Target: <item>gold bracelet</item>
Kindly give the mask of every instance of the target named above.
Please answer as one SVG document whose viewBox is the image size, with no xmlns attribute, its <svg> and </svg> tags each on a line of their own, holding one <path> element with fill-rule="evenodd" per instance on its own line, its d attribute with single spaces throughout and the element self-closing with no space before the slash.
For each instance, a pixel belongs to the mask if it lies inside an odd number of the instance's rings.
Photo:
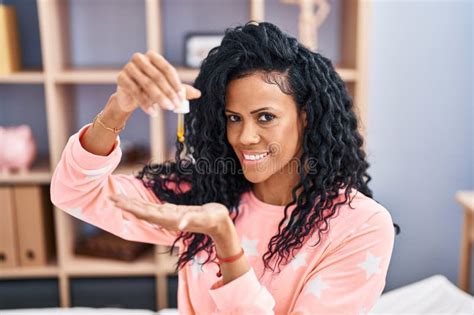
<svg viewBox="0 0 474 315">
<path fill-rule="evenodd" d="M 101 112 L 97 114 L 93 120 L 93 127 L 95 124 L 95 122 L 97 122 L 104 128 L 116 134 L 120 133 L 124 128 L 125 127 L 125 123 L 121 128 L 112 128 L 105 125 L 101 120 L 103 112 L 103 109 Z"/>
</svg>

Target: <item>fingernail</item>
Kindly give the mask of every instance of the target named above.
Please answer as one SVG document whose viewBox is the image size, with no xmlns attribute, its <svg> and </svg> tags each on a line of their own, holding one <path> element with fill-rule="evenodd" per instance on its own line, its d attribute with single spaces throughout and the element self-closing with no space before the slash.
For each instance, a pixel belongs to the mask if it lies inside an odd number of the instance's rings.
<svg viewBox="0 0 474 315">
<path fill-rule="evenodd" d="M 184 220 L 179 224 L 178 228 L 181 230 L 184 229 L 184 228 L 187 224 L 187 222 L 188 221 Z"/>
<path fill-rule="evenodd" d="M 178 94 L 181 99 L 181 101 L 187 100 L 186 99 L 186 91 L 184 87 L 178 92 Z"/>
<path fill-rule="evenodd" d="M 178 96 L 174 96 L 172 99 L 172 100 L 176 107 L 182 106 L 181 105 L 181 101 L 179 97 Z"/>
<path fill-rule="evenodd" d="M 167 99 L 165 99 L 164 102 L 165 107 L 169 110 L 171 110 L 175 108 L 175 104 L 174 106 L 173 103 Z"/>
</svg>

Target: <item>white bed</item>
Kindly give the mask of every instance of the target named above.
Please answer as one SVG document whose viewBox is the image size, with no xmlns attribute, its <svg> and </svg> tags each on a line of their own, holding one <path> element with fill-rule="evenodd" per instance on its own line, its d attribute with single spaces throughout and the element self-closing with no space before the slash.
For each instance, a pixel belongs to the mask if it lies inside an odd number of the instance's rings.
<svg viewBox="0 0 474 315">
<path fill-rule="evenodd" d="M 474 315 L 474 297 L 461 290 L 442 275 L 435 275 L 430 277 L 388 292 L 382 295 L 374 307 L 369 314 L 463 314 Z"/>
<path fill-rule="evenodd" d="M 453 284 L 443 275 L 436 275 L 411 284 L 388 292 L 382 295 L 374 307 L 369 314 L 376 315 L 387 314 L 457 314 L 474 315 L 474 297 L 462 291 Z M 178 314 L 177 309 L 165 309 L 158 312 L 154 312 L 147 310 L 136 310 L 112 308 L 99 308 L 76 307 L 67 309 L 57 308 L 48 308 L 5 310 L 0 311 L 1 315 L 26 315 L 41 314 L 64 315 L 90 315 L 94 314 L 107 315 L 123 314 L 130 315 L 174 315 Z"/>
</svg>

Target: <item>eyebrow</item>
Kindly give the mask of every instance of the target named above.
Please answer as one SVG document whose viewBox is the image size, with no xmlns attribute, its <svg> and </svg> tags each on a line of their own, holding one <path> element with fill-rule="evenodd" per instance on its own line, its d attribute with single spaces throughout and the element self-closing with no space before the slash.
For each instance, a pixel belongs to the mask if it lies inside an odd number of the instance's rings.
<svg viewBox="0 0 474 315">
<path fill-rule="evenodd" d="M 249 113 L 253 114 L 264 110 L 274 109 L 273 110 L 275 109 L 272 107 L 264 107 L 260 108 Z M 236 114 L 240 114 L 238 113 L 227 109 L 224 111 L 233 113 Z"/>
</svg>

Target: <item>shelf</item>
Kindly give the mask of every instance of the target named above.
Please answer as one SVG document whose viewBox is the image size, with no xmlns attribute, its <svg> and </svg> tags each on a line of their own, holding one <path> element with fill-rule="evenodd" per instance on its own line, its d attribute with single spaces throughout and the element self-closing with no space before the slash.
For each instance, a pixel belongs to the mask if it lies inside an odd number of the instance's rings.
<svg viewBox="0 0 474 315">
<path fill-rule="evenodd" d="M 143 169 L 143 166 L 141 165 L 137 165 L 133 164 L 135 165 L 127 165 L 119 166 L 114 170 L 113 174 L 114 174 L 133 175 L 137 173 L 137 171 Z"/>
<path fill-rule="evenodd" d="M 49 184 L 51 181 L 52 174 L 46 166 L 41 168 L 36 168 L 28 172 L 24 173 L 18 173 L 20 172 L 5 174 L 0 174 L 0 184 L 26 184 L 30 183 L 37 184 Z M 112 174 L 118 174 L 131 175 L 137 173 L 137 171 L 142 169 L 144 167 L 141 165 L 125 165 L 117 167 Z"/>
<path fill-rule="evenodd" d="M 354 82 L 357 80 L 358 76 L 357 72 L 355 69 L 345 68 L 336 67 L 336 71 L 342 79 L 343 81 L 348 82 Z"/>
<path fill-rule="evenodd" d="M 194 82 L 199 72 L 199 69 L 190 68 L 184 67 L 176 67 L 178 73 L 180 78 L 183 82 Z"/>
<path fill-rule="evenodd" d="M 33 170 L 23 173 L 17 172 L 17 171 L 10 173 L 0 174 L 0 184 L 49 184 L 51 181 L 52 174 L 49 169 L 46 165 L 39 165 L 31 169 Z M 135 175 L 137 171 L 142 169 L 144 165 L 136 163 L 138 164 L 126 164 L 118 166 L 114 171 L 113 174 Z M 143 163 L 147 163 L 144 160 Z"/>
<path fill-rule="evenodd" d="M 29 172 L 21 174 L 22 173 L 14 174 L 0 174 L 0 184 L 17 184 L 26 183 L 43 184 L 50 183 L 51 179 L 51 174 L 48 169 L 44 168 L 46 169 L 41 169 L 33 170 Z"/>
<path fill-rule="evenodd" d="M 68 69 L 58 73 L 54 75 L 55 83 L 76 83 L 89 84 L 94 83 L 105 84 L 116 83 L 116 78 L 120 70 L 118 69 L 105 69 L 96 68 L 94 69 Z"/>
<path fill-rule="evenodd" d="M 64 268 L 66 273 L 71 276 L 120 276 L 124 275 L 131 276 L 154 275 L 156 274 L 156 265 L 154 259 L 154 254 L 153 250 L 149 250 L 141 256 L 135 261 L 131 262 L 127 262 L 111 259 L 99 258 L 75 255 L 66 263 Z"/>
<path fill-rule="evenodd" d="M 99 68 L 90 68 L 88 69 L 67 69 L 54 75 L 55 81 L 57 83 L 64 83 L 87 84 L 111 84 L 115 83 L 118 75 L 121 69 Z M 178 72 L 179 76 L 183 82 L 194 82 L 194 81 L 198 74 L 199 70 L 197 69 L 182 67 L 176 67 Z"/>
<path fill-rule="evenodd" d="M 177 274 L 175 271 L 175 264 L 176 264 L 178 260 L 178 256 L 177 255 L 173 256 L 169 256 L 169 255 L 170 254 L 166 253 L 164 254 L 160 254 L 158 255 L 158 259 L 160 267 L 158 271 L 159 274 L 168 275 L 173 275 Z"/>
<path fill-rule="evenodd" d="M 28 183 L 41 184 L 45 184 L 50 183 L 52 174 L 49 168 L 49 161 L 46 159 L 40 159 L 40 161 L 34 163 L 29 171 L 23 173 L 16 171 L 9 173 L 0 173 L 0 184 L 21 184 Z"/>
<path fill-rule="evenodd" d="M 116 79 L 121 69 L 72 69 L 70 70 L 65 70 L 55 75 L 55 83 L 95 84 L 107 84 L 116 83 Z M 180 78 L 184 82 L 193 82 L 199 73 L 198 69 L 183 67 L 174 67 L 176 68 Z M 336 70 L 343 80 L 350 82 L 357 80 L 357 72 L 355 69 L 343 68 L 336 68 Z"/>
<path fill-rule="evenodd" d="M 57 265 L 57 260 L 52 260 L 45 266 L 41 266 L 21 267 L 23 266 L 8 268 L 0 268 L 0 279 L 35 278 L 42 278 L 57 277 L 59 273 L 59 269 Z"/>
<path fill-rule="evenodd" d="M 0 84 L 4 83 L 15 84 L 21 84 L 44 83 L 45 79 L 45 78 L 44 74 L 42 70 L 25 70 L 23 71 L 17 72 L 9 74 L 0 74 Z"/>
<path fill-rule="evenodd" d="M 68 69 L 54 75 L 55 83 L 61 83 L 106 84 L 115 83 L 120 70 L 121 69 Z M 39 70 L 37 71 L 25 71 L 4 75 L 0 75 L 0 83 L 14 83 L 19 84 L 44 83 L 44 73 Z M 198 69 L 182 67 L 176 67 L 180 78 L 184 82 L 194 82 L 199 73 Z M 341 68 L 336 68 L 337 71 L 344 81 L 355 81 L 357 78 L 357 71 L 353 69 Z"/>
</svg>

